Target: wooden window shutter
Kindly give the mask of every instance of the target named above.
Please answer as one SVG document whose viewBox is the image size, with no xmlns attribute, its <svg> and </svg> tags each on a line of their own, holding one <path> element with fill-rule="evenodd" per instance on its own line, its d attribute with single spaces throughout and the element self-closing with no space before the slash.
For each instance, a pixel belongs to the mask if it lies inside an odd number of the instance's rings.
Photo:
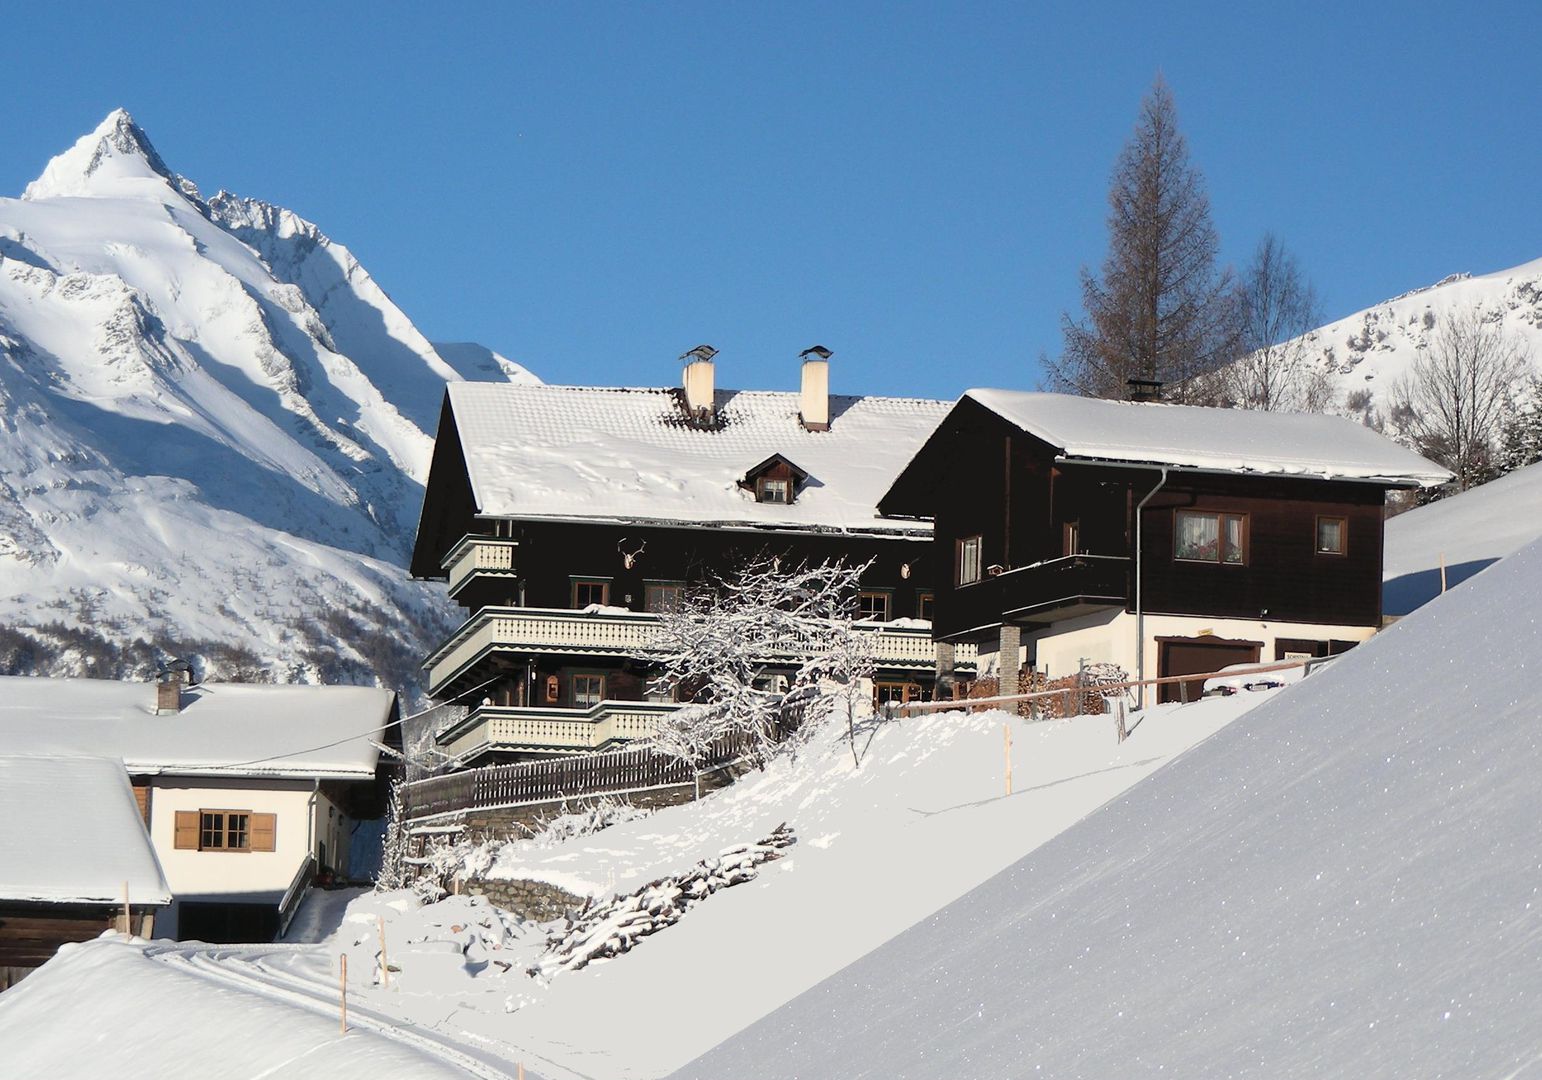
<svg viewBox="0 0 1542 1080">
<path fill-rule="evenodd" d="M 253 813 L 250 818 L 250 849 L 254 851 L 271 852 L 275 850 L 276 834 L 276 813 Z"/>
<path fill-rule="evenodd" d="M 174 849 L 199 849 L 199 838 L 200 816 L 198 811 L 175 811 L 174 842 Z"/>
</svg>

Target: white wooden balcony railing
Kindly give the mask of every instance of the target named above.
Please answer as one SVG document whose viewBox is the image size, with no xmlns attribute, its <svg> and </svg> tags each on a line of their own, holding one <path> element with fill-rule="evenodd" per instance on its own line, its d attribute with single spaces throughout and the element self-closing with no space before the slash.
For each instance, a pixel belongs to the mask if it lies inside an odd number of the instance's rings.
<svg viewBox="0 0 1542 1080">
<path fill-rule="evenodd" d="M 507 577 L 515 572 L 515 557 L 518 544 L 516 540 L 469 535 L 460 540 L 440 564 L 448 573 L 448 592 L 452 597 L 477 573 L 490 573 Z"/>
<path fill-rule="evenodd" d="M 429 695 L 435 695 L 477 661 L 491 653 L 502 651 L 529 654 L 619 657 L 644 657 L 661 619 L 652 613 L 504 607 L 488 607 L 479 611 L 424 663 Z M 857 623 L 857 629 L 871 634 L 874 659 L 880 669 L 921 672 L 932 667 L 936 658 L 930 631 L 924 627 L 902 627 L 879 623 Z M 961 644 L 957 648 L 956 663 L 967 672 L 975 662 L 975 647 Z"/>
<path fill-rule="evenodd" d="M 496 750 L 572 752 L 593 750 L 621 741 L 645 738 L 654 732 L 658 716 L 680 707 L 670 703 L 607 700 L 585 709 L 483 706 L 475 709 L 440 737 L 440 749 L 458 759 Z"/>
</svg>

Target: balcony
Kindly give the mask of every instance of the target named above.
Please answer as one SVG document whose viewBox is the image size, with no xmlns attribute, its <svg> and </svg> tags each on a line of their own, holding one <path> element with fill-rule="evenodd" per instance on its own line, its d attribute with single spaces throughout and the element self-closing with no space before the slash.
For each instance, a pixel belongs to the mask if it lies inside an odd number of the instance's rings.
<svg viewBox="0 0 1542 1080">
<path fill-rule="evenodd" d="M 660 616 L 653 613 L 505 607 L 488 607 L 479 611 L 424 663 L 428 693 L 434 697 L 494 653 L 609 658 L 644 658 L 660 623 Z M 935 652 L 929 628 L 858 622 L 857 629 L 872 635 L 872 648 L 877 666 L 882 670 L 924 672 L 934 667 Z M 957 661 L 966 672 L 976 659 L 972 645 L 960 648 Z M 766 661 L 795 663 L 801 658 L 767 656 Z"/>
<path fill-rule="evenodd" d="M 995 628 L 1004 622 L 1039 626 L 1125 606 L 1128 602 L 1130 559 L 1124 556 L 1074 555 L 1045 561 L 1003 573 L 940 595 L 935 632 L 942 639 Z"/>
<path fill-rule="evenodd" d="M 468 535 L 455 545 L 440 564 L 448 572 L 448 593 L 453 599 L 465 584 L 480 575 L 511 577 L 515 576 L 515 555 L 518 544 L 515 540 Z"/>
<path fill-rule="evenodd" d="M 597 750 L 618 742 L 648 737 L 654 731 L 657 717 L 679 707 L 670 703 L 606 700 L 586 709 L 480 706 L 437 736 L 440 748 L 461 763 L 491 753 L 538 753 L 556 756 Z"/>
</svg>

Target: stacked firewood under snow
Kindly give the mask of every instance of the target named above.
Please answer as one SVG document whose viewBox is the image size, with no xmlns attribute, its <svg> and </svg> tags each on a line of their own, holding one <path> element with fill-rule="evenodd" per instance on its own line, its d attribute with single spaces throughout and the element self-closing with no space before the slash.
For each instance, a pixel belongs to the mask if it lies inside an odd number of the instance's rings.
<svg viewBox="0 0 1542 1080">
<path fill-rule="evenodd" d="M 783 850 L 795 843 L 794 831 L 785 822 L 760 842 L 727 848 L 682 874 L 657 880 L 631 893 L 600 902 L 591 901 L 549 935 L 547 951 L 529 973 L 547 978 L 561 971 L 579 970 L 593 961 L 626 953 L 641 939 L 676 923 L 691 906 L 722 889 L 755 879 L 760 865 L 781 858 Z"/>
</svg>

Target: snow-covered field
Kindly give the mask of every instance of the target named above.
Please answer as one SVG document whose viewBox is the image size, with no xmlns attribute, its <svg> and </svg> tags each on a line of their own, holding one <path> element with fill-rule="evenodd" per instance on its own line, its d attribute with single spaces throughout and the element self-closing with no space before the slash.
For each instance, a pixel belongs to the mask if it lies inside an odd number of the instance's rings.
<svg viewBox="0 0 1542 1080">
<path fill-rule="evenodd" d="M 588 896 L 622 893 L 790 824 L 798 841 L 753 880 L 717 892 L 624 955 L 538 981 L 524 973 L 544 954 L 548 926 L 513 921 L 479 898 L 453 897 L 424 908 L 408 894 L 366 895 L 349 906 L 334 934 L 318 943 L 244 947 L 94 943 L 66 954 L 0 998 L 0 1044 L 16 1047 L 35 1074 L 61 1076 L 263 1075 L 261 1070 L 197 1073 L 197 1061 L 235 1056 L 260 1025 L 219 1025 L 213 1014 L 251 998 L 254 1017 L 295 1014 L 295 1034 L 264 1050 L 295 1054 L 316 1046 L 336 1023 L 337 956 L 348 952 L 352 1001 L 369 1016 L 395 1018 L 413 1043 L 358 1040 L 372 1054 L 437 1053 L 421 1039 L 443 1039 L 512 1073 L 517 1062 L 547 1077 L 655 1077 L 668 1073 L 962 895 L 1277 692 L 1271 691 L 1153 709 L 1120 745 L 1110 716 L 1033 724 L 999 713 L 938 713 L 879 725 L 863 742 L 860 768 L 841 733 L 827 728 L 799 753 L 694 804 L 670 808 L 555 847 L 521 845 L 500 855 L 496 874 L 547 881 Z M 111 1047 L 59 1043 L 37 1024 L 46 1013 L 55 1031 L 101 1027 L 112 1032 Z M 126 1004 L 97 1019 L 106 997 L 136 998 L 141 984 L 165 1006 L 133 1022 Z M 339 919 L 333 897 L 301 920 L 300 938 Z M 390 989 L 376 984 L 381 919 L 392 973 Z M 381 1057 L 375 1077 L 430 1075 Z M 1013 789 L 1005 793 L 1005 728 L 1012 734 Z M 69 988 L 83 978 L 100 988 L 75 997 Z M 167 1068 L 173 1052 L 185 1073 Z"/>
<path fill-rule="evenodd" d="M 682 1078 L 769 1077 L 1428 1077 L 1509 1078 L 1542 1076 L 1542 787 L 1536 780 L 1542 745 L 1542 541 L 1536 541 L 1284 692 L 999 875 L 676 1074 Z"/>
<path fill-rule="evenodd" d="M 248 652 L 206 657 L 215 677 L 263 667 L 280 681 L 409 674 L 450 615 L 442 590 L 408 580 L 402 567 L 421 503 L 433 432 L 446 384 L 466 378 L 531 380 L 527 372 L 476 346 L 451 346 L 442 354 L 424 338 L 350 253 L 288 210 L 222 192 L 206 200 L 190 181 L 173 173 L 127 114 L 119 110 L 50 163 L 21 199 L 0 199 L 0 663 L 22 673 L 127 675 L 151 663 L 135 641 L 210 643 Z M 28 650 L 11 630 L 15 626 L 43 648 Z"/>
<path fill-rule="evenodd" d="M 1404 615 L 1437 596 L 1441 592 L 1440 565 L 1445 562 L 1447 587 L 1455 586 L 1542 535 L 1542 462 L 1516 471 L 1487 484 L 1394 517 L 1386 525 L 1384 573 L 1384 612 L 1395 615 Z"/>
</svg>

